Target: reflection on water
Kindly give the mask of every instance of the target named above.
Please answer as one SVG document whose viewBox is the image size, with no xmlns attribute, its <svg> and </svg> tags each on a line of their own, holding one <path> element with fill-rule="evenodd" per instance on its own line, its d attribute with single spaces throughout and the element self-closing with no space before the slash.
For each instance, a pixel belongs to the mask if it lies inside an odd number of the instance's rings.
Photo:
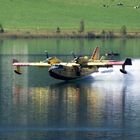
<svg viewBox="0 0 140 140">
<path fill-rule="evenodd" d="M 8 128 L 3 128 L 8 130 L 6 131 L 18 131 L 21 133 L 25 131 L 29 133 L 26 137 L 34 137 L 34 132 L 36 137 L 42 135 L 42 138 L 59 138 L 63 137 L 67 139 L 73 139 L 78 138 L 82 139 L 89 138 L 87 139 L 107 137 L 111 138 L 119 138 L 123 137 L 127 139 L 132 137 L 134 134 L 139 135 L 138 131 L 140 126 L 138 122 L 140 121 L 139 117 L 140 113 L 139 104 L 140 98 L 138 93 L 133 92 L 133 86 L 130 81 L 113 81 L 94 81 L 94 79 L 85 79 L 87 80 L 78 81 L 67 83 L 63 82 L 44 87 L 28 87 L 22 86 L 22 87 L 17 84 L 13 85 L 13 89 L 12 104 L 14 109 L 8 118 L 12 119 L 9 123 Z M 22 134 L 25 136 L 25 133 Z M 124 83 L 128 82 L 128 84 Z"/>
<path fill-rule="evenodd" d="M 13 73 L 10 59 L 12 59 L 11 54 L 5 55 L 5 48 L 1 47 L 3 53 L 0 57 L 0 129 L 0 139 L 5 140 L 32 140 L 36 139 L 41 140 L 57 140 L 55 139 L 64 140 L 92 140 L 94 139 L 105 140 L 103 139 L 112 140 L 138 140 L 140 137 L 140 94 L 139 96 L 140 90 L 139 85 L 140 77 L 139 73 L 140 69 L 140 60 L 136 59 L 138 56 L 133 57 L 133 66 L 126 68 L 130 72 L 126 75 L 124 75 L 119 72 L 120 67 L 115 67 L 107 72 L 105 72 L 101 69 L 99 73 L 96 73 L 86 78 L 70 82 L 66 82 L 55 80 L 49 76 L 46 69 L 40 69 L 26 68 L 22 71 L 25 73 L 21 76 L 18 76 Z M 30 49 L 26 46 L 24 50 L 25 55 L 17 55 L 18 49 L 16 49 L 16 56 L 25 61 L 43 59 L 43 57 L 39 55 L 27 55 L 28 54 Z M 128 47 L 124 47 L 125 51 L 121 57 L 123 58 L 130 53 Z M 61 48 L 62 42 L 57 40 L 58 47 L 57 51 L 62 54 Z M 73 42 L 79 46 L 87 44 L 87 42 L 82 41 L 79 43 Z M 69 59 L 69 55 L 67 56 L 63 56 L 62 59 Z M 131 56 L 135 54 L 133 49 Z M 81 53 L 80 49 L 74 48 Z M 13 44 L 17 44 L 16 40 Z M 108 42 L 104 42 L 104 44 L 108 44 Z M 119 49 L 123 50 L 119 45 Z M 87 50 L 84 46 L 83 50 Z M 6 48 L 10 50 L 12 48 Z M 127 41 L 124 43 L 128 44 Z M 114 44 L 112 40 L 112 45 Z"/>
</svg>

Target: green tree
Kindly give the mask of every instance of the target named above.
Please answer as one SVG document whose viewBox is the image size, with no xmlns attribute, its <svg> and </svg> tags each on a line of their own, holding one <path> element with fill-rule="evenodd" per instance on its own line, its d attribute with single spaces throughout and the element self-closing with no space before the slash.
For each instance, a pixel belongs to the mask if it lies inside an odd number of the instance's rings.
<svg viewBox="0 0 140 140">
<path fill-rule="evenodd" d="M 121 35 L 125 36 L 127 33 L 127 29 L 125 25 L 123 25 L 120 30 Z"/>
<path fill-rule="evenodd" d="M 58 28 L 57 26 L 56 33 L 60 33 L 61 31 L 59 27 Z"/>
<path fill-rule="evenodd" d="M 0 25 L 0 33 L 4 33 L 4 29 L 1 23 Z"/>
<path fill-rule="evenodd" d="M 80 23 L 80 27 L 79 32 L 84 32 L 85 28 L 85 25 L 84 20 L 81 20 Z"/>
<path fill-rule="evenodd" d="M 101 34 L 104 38 L 106 35 L 106 31 L 104 30 L 102 30 Z"/>
</svg>

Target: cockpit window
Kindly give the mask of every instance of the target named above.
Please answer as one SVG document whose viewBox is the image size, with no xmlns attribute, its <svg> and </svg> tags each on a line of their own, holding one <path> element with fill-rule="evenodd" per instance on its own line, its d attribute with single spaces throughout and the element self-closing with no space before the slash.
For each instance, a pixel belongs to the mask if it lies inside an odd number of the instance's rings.
<svg viewBox="0 0 140 140">
<path fill-rule="evenodd" d="M 63 65 L 61 65 L 55 64 L 54 66 L 58 68 L 63 68 Z"/>
<path fill-rule="evenodd" d="M 63 66 L 61 65 L 59 65 L 59 68 L 63 68 Z"/>
</svg>

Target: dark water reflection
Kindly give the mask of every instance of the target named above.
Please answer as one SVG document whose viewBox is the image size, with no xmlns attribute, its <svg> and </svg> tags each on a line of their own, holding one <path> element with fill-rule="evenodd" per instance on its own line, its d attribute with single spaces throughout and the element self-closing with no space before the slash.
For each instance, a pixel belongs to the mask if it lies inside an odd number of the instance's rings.
<svg viewBox="0 0 140 140">
<path fill-rule="evenodd" d="M 5 140 L 35 140 L 33 139 L 42 140 L 57 140 L 55 139 L 64 140 L 94 140 L 136 140 L 140 139 L 140 89 L 139 85 L 140 77 L 139 73 L 140 69 L 140 61 L 139 56 L 136 52 L 140 52 L 135 45 L 129 51 L 129 46 L 115 48 L 112 44 L 114 50 L 120 50 L 120 58 L 124 58 L 130 55 L 133 59 L 133 66 L 127 68 L 129 72 L 128 75 L 122 75 L 119 71 L 118 67 L 114 68 L 113 72 L 107 73 L 102 73 L 94 74 L 86 78 L 70 82 L 66 82 L 55 80 L 49 76 L 46 69 L 41 69 L 25 68 L 23 76 L 18 76 L 13 73 L 11 63 L 11 59 L 16 56 L 21 60 L 25 60 L 29 61 L 36 60 L 40 60 L 45 57 L 41 55 L 37 55 L 44 49 L 38 50 L 35 55 L 33 50 L 29 51 L 31 48 L 39 46 L 25 47 L 22 54 L 21 51 L 17 46 L 15 51 L 14 46 L 5 48 L 3 46 L 8 43 L 4 41 L 1 46 L 0 65 L 0 139 Z M 61 47 L 63 41 L 66 46 L 65 40 L 57 41 L 60 46 L 56 49 L 51 53 L 66 54 L 68 53 L 63 53 L 63 49 Z M 82 44 L 72 40 L 71 44 L 77 44 L 74 49 L 78 52 L 83 53 L 80 49 L 78 51 L 79 44 Z M 132 42 L 124 42 L 127 44 L 137 44 L 139 40 L 132 40 Z M 71 58 L 68 54 L 61 58 L 67 60 Z M 85 45 L 88 42 L 83 41 L 83 49 L 86 50 Z M 10 44 L 16 44 L 17 43 L 14 39 Z M 25 40 L 24 44 L 33 44 Z M 89 54 L 89 50 L 94 48 L 88 48 L 86 53 Z M 41 44 L 45 40 L 40 40 Z M 109 44 L 107 41 L 103 44 Z"/>
</svg>

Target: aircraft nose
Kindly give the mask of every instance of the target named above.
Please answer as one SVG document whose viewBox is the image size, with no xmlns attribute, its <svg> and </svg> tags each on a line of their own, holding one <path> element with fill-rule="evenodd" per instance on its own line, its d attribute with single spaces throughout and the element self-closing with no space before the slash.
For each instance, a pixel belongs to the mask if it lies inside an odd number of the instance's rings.
<svg viewBox="0 0 140 140">
<path fill-rule="evenodd" d="M 52 73 L 56 68 L 57 70 L 57 67 L 53 65 L 53 66 L 50 67 L 48 71 Z"/>
<path fill-rule="evenodd" d="M 61 71 L 61 70 L 60 66 L 56 65 L 54 65 L 50 67 L 48 71 L 51 77 L 58 79 L 62 79 L 61 80 L 63 79 L 61 75 L 60 76 L 59 71 Z"/>
<path fill-rule="evenodd" d="M 57 70 L 62 70 L 63 68 L 63 66 L 61 65 L 53 65 L 49 68 L 49 72 L 50 70 L 51 72 Z"/>
</svg>

